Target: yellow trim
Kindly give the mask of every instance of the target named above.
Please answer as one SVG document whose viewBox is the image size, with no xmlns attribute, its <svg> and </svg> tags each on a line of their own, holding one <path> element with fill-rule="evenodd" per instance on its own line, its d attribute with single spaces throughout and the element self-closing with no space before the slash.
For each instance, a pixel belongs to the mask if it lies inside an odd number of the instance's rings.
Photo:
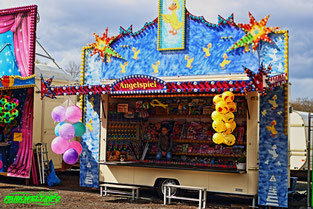
<svg viewBox="0 0 313 209">
<path fill-rule="evenodd" d="M 86 46 L 82 48 L 81 61 L 81 80 L 80 84 L 83 85 L 84 85 L 85 69 L 85 54 L 86 50 L 91 49 L 93 48 L 90 46 Z M 80 108 L 84 113 L 83 107 L 83 103 L 84 97 L 85 96 L 81 95 L 80 94 L 79 101 L 77 104 L 79 108 L 80 106 Z M 81 122 L 83 122 L 83 118 L 82 117 Z"/>
<path fill-rule="evenodd" d="M 178 48 L 160 48 L 160 29 L 161 31 L 160 23 L 161 17 L 160 19 L 161 3 L 162 0 L 159 0 L 158 3 L 158 10 L 159 8 L 158 15 L 158 27 L 157 44 L 157 49 L 158 51 L 175 50 L 184 50 L 185 48 L 185 42 L 186 36 L 185 38 L 186 22 L 186 0 L 183 0 L 184 7 L 183 10 L 183 20 L 184 22 L 182 38 L 182 47 Z"/>
<path fill-rule="evenodd" d="M 160 40 L 160 17 L 161 5 L 160 1 L 162 0 L 158 0 L 158 28 L 157 43 L 157 50 L 159 50 Z"/>
<path fill-rule="evenodd" d="M 289 96 L 288 92 L 289 92 L 288 90 L 289 86 L 287 82 L 284 87 L 284 131 L 285 135 L 288 135 L 288 125 L 289 109 L 289 101 L 288 96 Z"/>
<path fill-rule="evenodd" d="M 17 75 L 10 75 L 7 77 L 21 80 L 26 80 L 36 77 L 36 75 L 34 74 L 26 77 L 24 77 Z M 0 80 L 2 78 L 1 76 Z"/>
<path fill-rule="evenodd" d="M 26 77 L 24 77 L 16 75 L 12 75 L 8 77 L 13 77 L 15 80 L 16 78 L 22 80 L 26 80 L 36 77 L 36 75 L 34 74 Z"/>
<path fill-rule="evenodd" d="M 37 86 L 35 84 L 31 84 L 29 85 L 22 85 L 18 86 L 6 87 L 0 87 L 0 90 L 5 90 L 14 89 L 29 88 Z"/>
<path fill-rule="evenodd" d="M 93 47 L 87 46 L 82 48 L 81 61 L 81 80 L 80 84 L 83 85 L 84 85 L 85 68 L 85 51 L 92 48 Z"/>
</svg>

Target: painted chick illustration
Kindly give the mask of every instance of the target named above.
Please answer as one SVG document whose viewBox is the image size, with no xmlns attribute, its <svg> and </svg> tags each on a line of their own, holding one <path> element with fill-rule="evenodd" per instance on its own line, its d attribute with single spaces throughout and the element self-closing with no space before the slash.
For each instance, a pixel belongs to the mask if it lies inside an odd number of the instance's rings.
<svg viewBox="0 0 313 209">
<path fill-rule="evenodd" d="M 274 137 L 275 137 L 275 135 L 279 132 L 276 131 L 275 126 L 277 124 L 276 120 L 273 120 L 270 125 L 272 126 L 266 126 L 267 129 L 272 133 L 271 136 Z"/>
<path fill-rule="evenodd" d="M 158 67 L 160 65 L 160 61 L 158 61 L 154 64 L 152 64 L 153 72 L 154 75 L 158 73 L 159 72 Z"/>
<path fill-rule="evenodd" d="M 122 74 L 126 72 L 125 68 L 126 68 L 127 65 L 128 67 L 128 62 L 123 63 L 125 64 L 120 63 L 120 66 L 122 70 L 119 72 Z"/>
<path fill-rule="evenodd" d="M 134 46 L 132 49 L 132 50 L 134 53 L 133 59 L 138 60 L 138 54 L 140 53 L 140 49 L 137 50 Z"/>
<path fill-rule="evenodd" d="M 222 63 L 220 63 L 221 68 L 223 69 L 227 68 L 225 66 L 229 64 L 231 61 L 232 60 L 227 60 L 228 57 L 227 54 L 225 54 L 223 55 L 224 61 L 223 59 Z"/>
<path fill-rule="evenodd" d="M 186 67 L 190 69 L 192 69 L 192 64 L 194 60 L 194 58 L 191 58 L 187 55 L 185 55 L 185 59 L 187 60 L 187 64 Z"/>
<path fill-rule="evenodd" d="M 90 119 L 88 124 L 87 122 L 86 124 L 87 128 L 88 126 L 89 132 L 92 132 L 93 129 L 92 124 L 92 119 Z"/>
<path fill-rule="evenodd" d="M 161 18 L 162 17 L 164 22 L 170 24 L 170 25 L 172 29 L 173 30 L 169 30 L 169 33 L 173 34 L 171 35 L 176 35 L 178 30 L 181 29 L 184 23 L 179 21 L 178 17 L 176 13 L 176 11 L 180 9 L 180 5 L 178 1 L 179 0 L 173 0 L 172 4 L 167 8 L 172 12 L 169 14 L 161 14 Z"/>
<path fill-rule="evenodd" d="M 204 54 L 205 58 L 206 58 L 210 56 L 211 55 L 210 50 L 211 46 L 212 48 L 212 43 L 210 43 L 205 47 L 203 47 L 203 51 L 205 52 L 205 56 Z"/>
<path fill-rule="evenodd" d="M 268 100 L 268 101 L 272 106 L 272 108 L 273 110 L 277 108 L 278 106 L 277 101 L 276 103 L 277 97 L 277 95 L 274 95 L 272 98 L 272 100 Z"/>
</svg>

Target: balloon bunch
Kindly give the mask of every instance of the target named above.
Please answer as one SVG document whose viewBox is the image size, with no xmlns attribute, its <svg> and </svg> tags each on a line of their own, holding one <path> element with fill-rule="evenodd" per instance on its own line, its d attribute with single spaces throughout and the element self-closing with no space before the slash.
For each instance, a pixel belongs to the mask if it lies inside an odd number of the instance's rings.
<svg viewBox="0 0 313 209">
<path fill-rule="evenodd" d="M 234 97 L 233 93 L 227 91 L 222 94 L 218 95 L 217 95 L 213 98 L 213 102 L 215 106 L 215 110 L 212 114 L 211 116 L 213 121 L 212 125 L 213 129 L 218 133 L 214 133 L 213 137 L 213 142 L 217 144 L 219 144 L 223 143 L 230 146 L 234 145 L 236 139 L 234 135 L 230 133 L 232 133 L 236 127 L 236 124 L 234 120 L 234 115 L 233 113 L 236 109 L 236 105 L 233 101 Z"/>
<path fill-rule="evenodd" d="M 0 123 L 8 124 L 11 123 L 14 119 L 18 117 L 19 113 L 19 112 L 16 108 L 19 104 L 19 100 L 15 98 L 11 98 L 10 96 L 4 96 L 0 95 Z"/>
<path fill-rule="evenodd" d="M 68 164 L 73 164 L 77 162 L 78 158 L 82 151 L 82 147 L 80 143 L 76 141 L 68 141 L 75 136 L 80 137 L 85 133 L 86 129 L 83 123 L 79 122 L 82 116 L 81 110 L 77 105 L 73 105 L 66 108 L 62 106 L 58 106 L 53 109 L 51 115 L 54 121 L 59 122 L 55 128 L 55 133 L 57 137 L 52 141 L 51 146 L 53 152 L 57 154 L 63 154 L 63 160 Z"/>
</svg>

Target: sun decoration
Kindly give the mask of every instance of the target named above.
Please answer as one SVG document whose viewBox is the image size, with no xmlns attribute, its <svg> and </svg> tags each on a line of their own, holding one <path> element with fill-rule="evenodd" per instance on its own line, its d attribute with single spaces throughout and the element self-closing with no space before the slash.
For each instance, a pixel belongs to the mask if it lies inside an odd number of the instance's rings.
<svg viewBox="0 0 313 209">
<path fill-rule="evenodd" d="M 227 52 L 242 47 L 244 47 L 252 43 L 253 49 L 254 50 L 256 50 L 261 40 L 268 42 L 272 44 L 274 44 L 268 35 L 278 29 L 280 27 L 266 27 L 267 22 L 270 16 L 271 15 L 269 15 L 264 18 L 259 22 L 258 23 L 249 11 L 250 23 L 251 24 L 237 24 L 239 27 L 245 31 L 246 35 L 243 37 L 228 49 Z"/>
<path fill-rule="evenodd" d="M 108 35 L 108 29 L 107 27 L 105 31 L 102 36 L 102 37 L 94 33 L 93 34 L 95 37 L 95 42 L 91 44 L 88 45 L 93 48 L 93 53 L 90 55 L 92 56 L 97 53 L 99 53 L 100 57 L 101 57 L 103 62 L 105 61 L 105 56 L 111 57 L 111 56 L 124 59 L 121 55 L 118 54 L 115 50 L 110 47 L 110 45 L 115 39 L 115 37 L 114 36 L 110 37 L 106 36 Z"/>
</svg>

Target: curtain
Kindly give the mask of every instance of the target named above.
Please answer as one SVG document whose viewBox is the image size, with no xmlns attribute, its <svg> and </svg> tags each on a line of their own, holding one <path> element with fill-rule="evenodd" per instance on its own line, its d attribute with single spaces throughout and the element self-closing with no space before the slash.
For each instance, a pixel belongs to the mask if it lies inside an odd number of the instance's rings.
<svg viewBox="0 0 313 209">
<path fill-rule="evenodd" d="M 20 13 L 16 15 L 12 15 L 0 16 L 0 33 L 3 33 L 9 31 L 10 29 L 13 33 L 14 50 L 19 69 L 22 76 L 25 77 L 30 75 L 30 70 L 28 69 L 29 63 L 29 58 L 30 34 L 29 36 L 30 19 L 27 14 L 28 13 Z"/>
</svg>

